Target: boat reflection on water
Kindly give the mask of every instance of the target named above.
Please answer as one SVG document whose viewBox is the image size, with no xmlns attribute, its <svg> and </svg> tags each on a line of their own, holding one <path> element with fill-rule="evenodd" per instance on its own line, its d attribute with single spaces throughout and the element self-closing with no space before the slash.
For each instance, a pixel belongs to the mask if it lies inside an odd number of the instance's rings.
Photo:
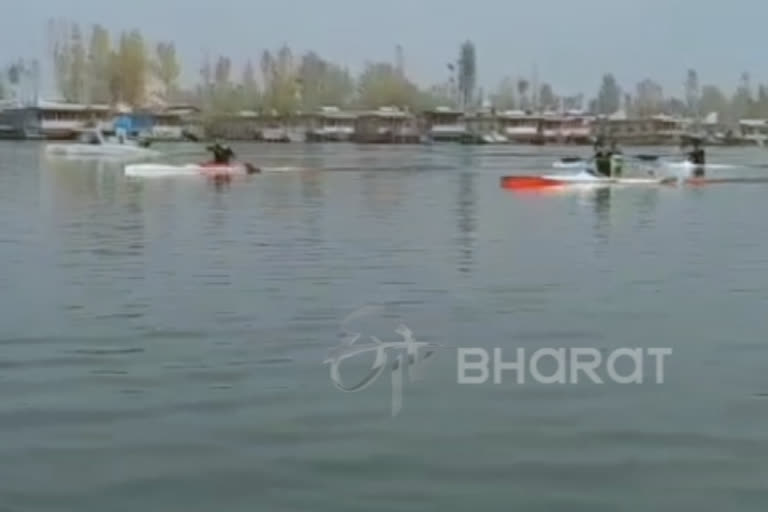
<svg viewBox="0 0 768 512">
<path fill-rule="evenodd" d="M 601 189 L 597 189 L 591 192 L 587 197 L 589 197 L 594 207 L 595 214 L 599 217 L 603 217 L 610 213 L 611 203 L 611 198 L 612 190 L 609 188 L 605 188 Z"/>
<path fill-rule="evenodd" d="M 456 209 L 457 219 L 457 234 L 456 239 L 459 251 L 458 271 L 463 274 L 471 274 L 473 266 L 477 224 L 476 213 L 476 195 L 474 181 L 474 174 L 470 171 L 464 171 L 459 174 L 457 205 Z"/>
<path fill-rule="evenodd" d="M 99 200 L 106 194 L 113 192 L 122 173 L 122 164 L 105 160 L 82 161 L 62 159 L 53 160 L 41 159 L 39 167 L 41 204 L 48 208 L 54 208 L 60 203 L 75 207 L 91 201 Z"/>
<path fill-rule="evenodd" d="M 625 215 L 616 216 L 616 209 L 631 213 L 630 216 L 636 220 L 633 229 L 645 229 L 656 224 L 656 212 L 660 195 L 670 187 L 629 187 L 586 184 L 581 185 L 524 188 L 520 189 L 505 189 L 519 198 L 552 198 L 563 199 L 577 207 L 576 211 L 591 211 L 594 215 L 594 235 L 596 240 L 607 241 L 610 237 L 611 224 L 616 222 L 619 218 L 627 220 Z"/>
<path fill-rule="evenodd" d="M 595 214 L 594 235 L 596 240 L 607 241 L 610 236 L 610 218 L 612 191 L 610 187 L 593 190 L 588 197 Z"/>
</svg>

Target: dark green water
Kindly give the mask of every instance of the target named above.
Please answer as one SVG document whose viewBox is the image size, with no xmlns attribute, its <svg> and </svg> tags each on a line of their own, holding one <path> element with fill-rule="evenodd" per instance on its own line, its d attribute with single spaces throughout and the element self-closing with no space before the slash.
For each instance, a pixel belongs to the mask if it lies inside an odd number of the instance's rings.
<svg viewBox="0 0 768 512">
<path fill-rule="evenodd" d="M 549 168 L 557 149 L 538 158 L 515 158 L 516 148 L 356 148 L 348 146 L 242 146 L 236 150 L 262 165 L 313 167 L 322 171 L 269 173 L 218 188 L 199 179 L 130 181 L 112 166 L 44 162 L 38 145 L 5 143 L 0 152 L 0 511 L 426 511 L 595 511 L 768 510 L 768 185 L 603 190 L 545 196 L 517 196 L 497 187 L 501 174 Z M 510 360 L 516 348 L 595 347 L 603 352 L 622 347 L 669 347 L 664 384 L 517 384 L 512 375 L 499 384 L 458 385 L 457 347 L 501 347 Z M 394 329 L 404 322 L 418 340 L 441 344 L 420 382 L 404 383 L 402 412 L 391 416 L 390 372 L 359 393 L 343 393 L 333 386 L 324 357 L 340 341 L 340 322 L 366 304 L 382 304 L 358 329 L 387 341 L 400 340 Z M 766 151 L 714 151 L 709 159 L 723 162 L 768 160 Z M 344 363 L 349 383 L 366 374 L 372 355 Z"/>
</svg>

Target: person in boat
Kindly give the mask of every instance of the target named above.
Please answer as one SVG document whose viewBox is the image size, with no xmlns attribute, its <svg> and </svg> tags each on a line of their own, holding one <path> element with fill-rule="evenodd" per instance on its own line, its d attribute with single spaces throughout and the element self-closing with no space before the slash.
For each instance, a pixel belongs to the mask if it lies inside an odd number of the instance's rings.
<svg viewBox="0 0 768 512">
<path fill-rule="evenodd" d="M 706 163 L 706 157 L 704 149 L 702 148 L 699 140 L 693 140 L 693 150 L 688 153 L 687 156 L 689 161 L 696 166 L 693 172 L 694 176 L 704 176 L 704 167 Z"/>
<path fill-rule="evenodd" d="M 212 145 L 205 149 L 213 153 L 213 162 L 217 164 L 228 164 L 235 158 L 235 154 L 229 146 L 223 145 L 217 141 Z"/>
<path fill-rule="evenodd" d="M 594 154 L 595 170 L 598 175 L 606 177 L 610 177 L 611 173 L 611 159 L 610 152 L 605 149 L 602 138 L 598 138 L 594 147 Z"/>
<path fill-rule="evenodd" d="M 609 153 L 609 159 L 611 163 L 612 169 L 612 174 L 616 176 L 620 176 L 622 172 L 623 162 L 623 154 L 616 141 L 617 140 L 612 140 L 611 147 Z"/>
</svg>

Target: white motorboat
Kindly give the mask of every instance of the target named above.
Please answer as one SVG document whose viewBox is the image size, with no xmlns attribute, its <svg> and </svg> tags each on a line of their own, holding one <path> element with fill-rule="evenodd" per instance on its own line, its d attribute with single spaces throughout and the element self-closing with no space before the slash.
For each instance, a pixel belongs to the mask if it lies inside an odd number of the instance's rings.
<svg viewBox="0 0 768 512">
<path fill-rule="evenodd" d="M 107 139 L 103 135 L 100 130 L 95 129 L 83 132 L 78 142 L 63 144 L 48 144 L 45 148 L 46 155 L 58 157 L 83 158 L 103 158 L 124 160 L 149 159 L 157 157 L 163 154 L 158 151 L 150 149 L 145 145 L 137 141 L 129 139 L 124 132 L 118 131 L 115 137 Z"/>
</svg>

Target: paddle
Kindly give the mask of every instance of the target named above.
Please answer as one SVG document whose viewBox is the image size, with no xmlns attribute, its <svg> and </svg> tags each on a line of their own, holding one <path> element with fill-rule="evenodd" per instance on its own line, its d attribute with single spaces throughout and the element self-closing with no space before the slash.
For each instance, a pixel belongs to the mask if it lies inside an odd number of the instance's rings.
<svg viewBox="0 0 768 512">
<path fill-rule="evenodd" d="M 660 155 L 648 154 L 639 154 L 637 155 L 630 155 L 630 158 L 632 158 L 644 161 L 658 161 L 661 157 Z"/>
<path fill-rule="evenodd" d="M 648 162 L 654 162 L 660 159 L 670 157 L 677 156 L 679 155 L 665 154 L 637 154 L 635 155 L 626 155 L 627 158 L 635 159 Z M 558 161 L 565 164 L 572 163 L 587 162 L 592 161 L 594 157 L 587 159 L 581 157 L 569 156 L 561 157 Z"/>
<path fill-rule="evenodd" d="M 245 161 L 244 165 L 246 169 L 247 174 L 251 174 L 260 173 L 262 172 L 260 168 L 255 167 L 251 164 Z"/>
</svg>

